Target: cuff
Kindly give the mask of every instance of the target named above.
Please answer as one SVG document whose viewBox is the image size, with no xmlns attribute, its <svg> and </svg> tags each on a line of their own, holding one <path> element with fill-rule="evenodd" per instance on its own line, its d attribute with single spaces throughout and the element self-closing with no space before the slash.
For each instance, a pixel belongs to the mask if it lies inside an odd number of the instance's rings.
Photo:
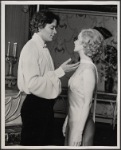
<svg viewBox="0 0 121 150">
<path fill-rule="evenodd" d="M 55 73 L 58 78 L 60 78 L 65 75 L 65 74 L 64 70 L 60 67 L 59 68 L 55 70 Z"/>
</svg>

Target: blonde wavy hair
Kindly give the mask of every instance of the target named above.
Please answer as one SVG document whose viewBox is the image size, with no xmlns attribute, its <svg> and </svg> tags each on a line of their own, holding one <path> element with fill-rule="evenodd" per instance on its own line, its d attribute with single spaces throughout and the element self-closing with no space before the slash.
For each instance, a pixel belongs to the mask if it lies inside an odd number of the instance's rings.
<svg viewBox="0 0 121 150">
<path fill-rule="evenodd" d="M 90 56 L 88 57 L 93 57 L 98 53 L 99 53 L 101 45 L 102 45 L 102 41 L 104 40 L 103 35 L 95 29 L 83 29 L 80 33 L 78 37 L 79 40 L 81 45 L 83 46 L 83 48 L 85 55 Z"/>
</svg>

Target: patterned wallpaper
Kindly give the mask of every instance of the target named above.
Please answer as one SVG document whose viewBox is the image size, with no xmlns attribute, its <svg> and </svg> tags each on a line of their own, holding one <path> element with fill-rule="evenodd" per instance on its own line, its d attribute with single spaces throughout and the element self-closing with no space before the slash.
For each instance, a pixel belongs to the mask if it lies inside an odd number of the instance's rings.
<svg viewBox="0 0 121 150">
<path fill-rule="evenodd" d="M 70 11 L 54 9 L 51 11 L 53 11 L 60 16 L 60 24 L 57 29 L 57 33 L 52 43 L 48 43 L 48 46 L 51 52 L 55 65 L 56 68 L 60 66 L 64 61 L 71 57 L 72 59 L 76 61 L 78 59 L 78 55 L 77 54 L 73 52 L 74 46 L 74 37 L 77 36 L 81 29 L 86 28 L 92 28 L 95 26 L 99 27 L 103 27 L 107 29 L 111 32 L 113 36 L 105 41 L 106 44 L 112 45 L 115 47 L 117 47 L 117 18 L 116 14 L 104 13 L 95 12 L 81 11 L 77 11 L 75 12 L 74 10 Z M 100 64 L 98 64 L 99 78 L 99 83 L 98 90 L 100 91 L 104 91 L 104 80 L 102 76 L 101 78 L 101 69 L 99 69 L 103 66 Z M 62 78 L 62 86 L 65 87 L 67 86 L 69 77 L 74 73 L 72 72 L 67 74 Z"/>
</svg>

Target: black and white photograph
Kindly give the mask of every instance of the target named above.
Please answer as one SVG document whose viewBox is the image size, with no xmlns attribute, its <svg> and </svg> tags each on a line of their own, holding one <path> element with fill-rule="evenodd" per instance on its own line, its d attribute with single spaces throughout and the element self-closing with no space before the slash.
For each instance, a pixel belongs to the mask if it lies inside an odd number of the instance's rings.
<svg viewBox="0 0 121 150">
<path fill-rule="evenodd" d="M 1 149 L 116 149 L 120 148 L 120 1 L 1 1 L 1 87 Z"/>
</svg>

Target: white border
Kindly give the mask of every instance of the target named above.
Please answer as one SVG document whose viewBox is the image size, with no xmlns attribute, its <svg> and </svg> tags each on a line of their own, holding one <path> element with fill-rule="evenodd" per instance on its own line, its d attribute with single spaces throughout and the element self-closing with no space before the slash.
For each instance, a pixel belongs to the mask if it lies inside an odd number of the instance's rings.
<svg viewBox="0 0 121 150">
<path fill-rule="evenodd" d="M 120 22 L 120 3 L 118 6 L 118 10 L 117 15 L 118 13 L 117 18 L 117 38 L 118 46 L 117 44 L 118 51 L 117 56 L 118 54 L 118 62 L 117 60 L 118 64 L 118 88 L 117 103 L 117 112 L 118 110 L 117 115 L 117 136 L 118 138 L 119 137 L 118 139 L 117 137 L 117 145 L 118 147 L 120 144 L 120 63 L 121 63 L 120 60 L 121 59 L 120 56 L 120 25 L 121 27 Z"/>
<path fill-rule="evenodd" d="M 116 1 L 1 1 L 1 3 L 11 5 L 15 4 L 16 6 L 16 4 L 20 5 L 29 4 L 29 5 L 34 4 L 38 4 L 36 5 L 41 4 L 45 4 L 49 5 L 47 4 L 60 5 L 62 4 L 67 5 L 75 5 L 79 4 L 83 5 L 87 4 L 90 5 L 88 4 L 95 5 L 104 5 L 102 4 L 106 5 L 110 5 L 110 4 L 114 5 L 118 5 L 120 3 Z"/>
<path fill-rule="evenodd" d="M 1 125 L 1 149 L 4 142 L 5 144 L 5 139 L 4 137 L 3 139 L 2 136 L 3 134 L 4 136 L 5 137 L 5 117 L 4 118 L 3 115 L 5 116 L 5 57 L 4 58 L 5 54 L 5 25 L 4 27 L 5 23 L 5 7 L 6 6 L 2 5 L 2 1 L 1 4 L 1 38 L 2 36 L 1 41 L 1 120 L 2 118 L 1 123 L 2 123 Z"/>
<path fill-rule="evenodd" d="M 118 92 L 119 94 L 120 92 L 120 54 L 120 2 L 114 1 L 105 1 L 107 2 L 101 1 L 1 1 L 1 36 L 2 34 L 1 42 L 1 73 L 2 71 L 1 78 L 1 101 L 1 114 L 2 118 L 1 131 L 1 148 L 6 149 L 44 149 L 118 149 L 120 148 L 120 129 L 119 131 L 120 125 L 120 111 L 119 112 L 117 118 L 118 116 L 117 135 L 117 143 L 117 147 L 115 146 L 88 146 L 81 147 L 55 146 L 43 146 L 45 147 L 39 146 L 33 146 L 35 147 L 29 146 L 6 146 L 4 145 L 5 141 L 5 133 L 5 117 L 2 116 L 5 115 L 5 58 L 3 57 L 2 56 L 5 56 L 5 5 L 29 5 L 38 4 L 36 5 L 43 4 L 49 4 L 58 5 L 62 4 L 67 5 L 75 5 L 79 4 L 83 5 L 87 4 L 98 5 L 111 5 L 109 4 L 117 5 L 118 7 L 117 17 L 118 21 L 117 30 L 118 28 L 117 36 L 118 34 L 117 40 L 119 44 L 118 45 L 118 83 Z M 118 110 L 120 110 L 120 97 L 120 96 L 118 93 L 118 106 L 117 104 Z"/>
</svg>

